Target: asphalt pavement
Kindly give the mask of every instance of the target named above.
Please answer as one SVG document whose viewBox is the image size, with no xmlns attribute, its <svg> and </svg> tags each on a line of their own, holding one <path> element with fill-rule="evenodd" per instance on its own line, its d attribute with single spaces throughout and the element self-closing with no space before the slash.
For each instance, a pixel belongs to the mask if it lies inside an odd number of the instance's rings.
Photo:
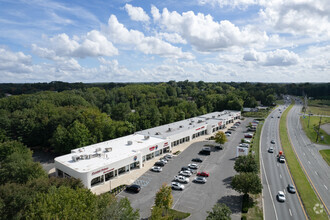
<svg viewBox="0 0 330 220">
<path fill-rule="evenodd" d="M 253 119 L 245 119 L 239 127 L 232 134 L 225 146 L 223 150 L 214 151 L 208 156 L 197 155 L 203 146 L 210 141 L 203 141 L 194 143 L 163 167 L 163 171 L 159 173 L 148 171 L 134 182 L 141 185 L 141 191 L 137 194 L 125 192 L 120 193 L 117 197 L 127 197 L 130 201 L 133 208 L 140 210 L 140 217 L 143 219 L 149 217 L 151 213 L 151 208 L 154 203 L 155 195 L 163 183 L 170 184 L 175 176 L 180 170 L 182 166 L 186 166 L 190 163 L 192 158 L 199 157 L 203 159 L 197 171 L 205 171 L 211 173 L 205 184 L 200 184 L 192 182 L 196 175 L 191 176 L 189 184 L 184 184 L 186 188 L 182 191 L 172 190 L 173 200 L 173 208 L 180 211 L 191 213 L 191 216 L 187 219 L 194 219 L 198 220 L 207 218 L 207 211 L 211 211 L 212 207 L 218 202 L 227 204 L 231 209 L 233 213 L 231 216 L 232 219 L 240 219 L 241 215 L 241 204 L 242 196 L 230 187 L 231 178 L 237 173 L 233 170 L 236 156 L 236 146 L 239 144 L 247 125 Z"/>
<path fill-rule="evenodd" d="M 285 110 L 283 105 L 272 111 L 266 119 L 262 131 L 261 138 L 260 155 L 262 176 L 264 208 L 264 219 L 268 220 L 269 219 L 280 220 L 285 219 L 296 219 L 298 220 L 307 219 L 300 200 L 297 193 L 293 194 L 289 193 L 286 188 L 288 184 L 294 184 L 286 163 L 279 163 L 277 160 L 277 155 L 282 149 L 280 144 L 279 127 L 280 118 L 277 118 L 283 113 L 279 113 Z M 277 195 L 278 191 L 282 191 L 285 193 L 286 201 L 280 203 L 277 199 Z M 274 146 L 274 153 L 269 153 L 268 150 L 270 146 Z M 271 140 L 275 140 L 275 144 L 271 144 Z"/>
<path fill-rule="evenodd" d="M 303 130 L 300 121 L 300 113 L 302 108 L 302 104 L 295 104 L 288 114 L 287 121 L 288 119 L 288 132 L 291 139 L 292 146 L 294 147 L 296 154 L 307 177 L 314 189 L 314 190 L 324 204 L 317 205 L 317 207 L 323 205 L 328 213 L 330 206 L 330 170 L 328 165 L 319 153 L 320 146 L 318 146 L 310 141 Z M 323 148 L 330 149 L 330 146 L 323 145 Z"/>
</svg>

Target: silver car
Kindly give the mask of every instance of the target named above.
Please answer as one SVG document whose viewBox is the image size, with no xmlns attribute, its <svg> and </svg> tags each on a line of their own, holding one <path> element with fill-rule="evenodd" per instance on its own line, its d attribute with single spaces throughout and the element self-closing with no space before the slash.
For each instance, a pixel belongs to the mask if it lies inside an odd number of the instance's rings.
<svg viewBox="0 0 330 220">
<path fill-rule="evenodd" d="M 172 182 L 171 185 L 172 189 L 181 190 L 183 190 L 185 188 L 184 185 L 181 184 L 176 182 Z"/>
<path fill-rule="evenodd" d="M 180 171 L 179 173 L 180 175 L 189 177 L 193 174 L 191 172 L 186 170 L 187 171 Z"/>
<path fill-rule="evenodd" d="M 189 178 L 182 176 L 178 175 L 180 176 L 176 176 L 175 175 L 174 180 L 181 183 L 189 183 Z"/>
<path fill-rule="evenodd" d="M 278 201 L 283 202 L 285 202 L 286 198 L 285 199 L 285 195 L 283 191 L 278 191 L 277 197 Z"/>
<path fill-rule="evenodd" d="M 207 181 L 205 177 L 197 176 L 199 177 L 196 177 L 193 181 L 197 183 L 206 183 Z"/>
<path fill-rule="evenodd" d="M 162 168 L 158 166 L 153 166 L 151 169 L 152 171 L 157 172 L 161 172 L 162 170 Z"/>
</svg>

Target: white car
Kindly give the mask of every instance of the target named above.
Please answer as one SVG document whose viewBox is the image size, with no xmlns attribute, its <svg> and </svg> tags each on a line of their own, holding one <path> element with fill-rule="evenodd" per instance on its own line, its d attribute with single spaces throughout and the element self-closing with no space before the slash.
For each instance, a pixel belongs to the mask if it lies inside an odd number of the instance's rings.
<svg viewBox="0 0 330 220">
<path fill-rule="evenodd" d="M 250 145 L 246 143 L 243 143 L 239 144 L 240 147 L 249 148 Z"/>
<path fill-rule="evenodd" d="M 199 183 L 206 183 L 207 181 L 205 177 L 197 176 L 199 177 L 197 177 L 192 181 Z"/>
<path fill-rule="evenodd" d="M 183 190 L 185 188 L 184 185 L 181 184 L 177 182 L 172 182 L 171 185 L 172 189 L 181 190 Z"/>
<path fill-rule="evenodd" d="M 187 166 L 192 169 L 197 169 L 198 167 L 198 165 L 194 163 L 192 163 Z"/>
<path fill-rule="evenodd" d="M 226 136 L 229 137 L 232 135 L 229 133 L 225 133 Z"/>
<path fill-rule="evenodd" d="M 273 147 L 269 147 L 268 151 L 269 153 L 273 153 L 274 152 L 274 148 Z"/>
<path fill-rule="evenodd" d="M 172 159 L 173 159 L 173 155 L 167 154 L 164 156 L 167 160 Z"/>
<path fill-rule="evenodd" d="M 286 198 L 285 199 L 285 195 L 283 191 L 278 191 L 277 197 L 278 201 L 283 202 L 285 202 Z"/>
<path fill-rule="evenodd" d="M 163 162 L 163 163 L 167 164 L 168 161 L 165 159 L 160 159 L 159 162 Z"/>
<path fill-rule="evenodd" d="M 161 172 L 162 170 L 162 168 L 158 166 L 153 166 L 151 169 L 152 171 L 157 172 Z"/>
<path fill-rule="evenodd" d="M 189 177 L 193 174 L 189 171 L 185 170 L 186 171 L 180 171 L 179 173 L 180 175 Z"/>
<path fill-rule="evenodd" d="M 251 143 L 251 140 L 247 139 L 243 139 L 244 143 Z"/>
<path fill-rule="evenodd" d="M 178 175 L 180 176 L 176 176 L 175 175 L 174 180 L 179 182 L 182 183 L 189 183 L 189 178 L 182 176 Z"/>
</svg>

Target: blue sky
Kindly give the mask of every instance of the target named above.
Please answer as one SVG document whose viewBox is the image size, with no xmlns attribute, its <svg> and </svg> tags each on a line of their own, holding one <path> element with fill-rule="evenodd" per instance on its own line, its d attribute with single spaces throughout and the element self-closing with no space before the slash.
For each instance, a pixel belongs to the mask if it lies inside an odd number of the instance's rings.
<svg viewBox="0 0 330 220">
<path fill-rule="evenodd" d="M 173 80 L 239 82 L 330 82 L 330 6 L 326 0 L 183 0 L 178 1 L 170 0 L 153 1 L 147 0 L 122 1 L 118 0 L 104 1 L 98 0 L 94 1 L 16 0 L 0 0 L 0 83 L 48 82 L 57 80 L 69 82 L 156 82 Z"/>
</svg>

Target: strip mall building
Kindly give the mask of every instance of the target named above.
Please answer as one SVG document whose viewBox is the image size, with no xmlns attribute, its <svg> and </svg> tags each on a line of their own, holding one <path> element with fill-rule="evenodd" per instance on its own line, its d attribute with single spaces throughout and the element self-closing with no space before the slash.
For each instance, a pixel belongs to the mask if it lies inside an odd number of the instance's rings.
<svg viewBox="0 0 330 220">
<path fill-rule="evenodd" d="M 172 151 L 177 146 L 185 142 L 188 142 L 200 136 L 213 133 L 221 129 L 225 128 L 227 124 L 231 123 L 240 118 L 242 112 L 236 111 L 227 111 L 215 112 L 200 116 L 140 131 L 128 136 L 115 139 L 72 150 L 70 154 L 65 155 L 55 158 L 56 175 L 60 177 L 73 177 L 81 180 L 84 185 L 90 189 L 98 184 L 110 181 L 114 178 L 120 178 L 128 175 L 136 169 L 141 168 L 145 162 L 153 158 Z"/>
</svg>

